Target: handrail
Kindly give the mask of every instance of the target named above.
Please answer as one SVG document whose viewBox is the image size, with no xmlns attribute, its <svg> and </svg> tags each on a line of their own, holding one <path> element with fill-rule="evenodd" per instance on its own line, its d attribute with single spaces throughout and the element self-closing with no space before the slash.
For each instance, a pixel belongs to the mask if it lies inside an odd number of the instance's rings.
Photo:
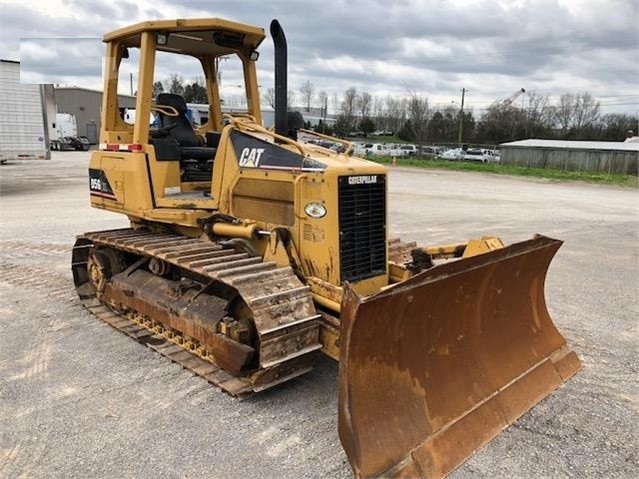
<svg viewBox="0 0 639 479">
<path fill-rule="evenodd" d="M 151 106 L 151 110 L 159 112 L 163 114 L 171 117 L 175 117 L 179 116 L 179 113 L 176 108 L 173 107 L 168 105 L 164 105 L 152 104 Z"/>
<path fill-rule="evenodd" d="M 254 116 L 248 113 L 238 112 L 236 113 L 223 113 L 222 117 L 226 119 L 232 120 L 235 118 L 240 118 L 247 119 L 256 124 L 256 120 Z"/>
<path fill-rule="evenodd" d="M 276 139 L 294 146 L 304 157 L 308 156 L 308 153 L 300 143 L 287 137 L 275 133 L 253 122 L 249 122 L 247 118 L 239 117 L 231 117 L 231 122 L 233 126 L 241 130 L 258 132 L 263 133 Z"/>
<path fill-rule="evenodd" d="M 353 150 L 353 145 L 350 141 L 338 138 L 328 135 L 317 132 L 311 130 L 301 129 L 298 131 L 311 135 L 316 136 L 329 141 L 340 143 L 346 146 L 346 149 L 343 154 L 348 156 Z"/>
</svg>

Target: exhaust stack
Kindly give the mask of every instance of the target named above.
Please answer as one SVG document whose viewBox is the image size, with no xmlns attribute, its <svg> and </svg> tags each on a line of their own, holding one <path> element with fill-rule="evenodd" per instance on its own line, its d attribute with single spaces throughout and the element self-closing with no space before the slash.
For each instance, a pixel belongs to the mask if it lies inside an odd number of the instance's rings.
<svg viewBox="0 0 639 479">
<path fill-rule="evenodd" d="M 270 32 L 274 42 L 275 58 L 275 110 L 274 114 L 275 120 L 275 133 L 286 137 L 288 133 L 287 116 L 287 47 L 286 38 L 279 22 L 274 19 L 270 25 Z"/>
</svg>

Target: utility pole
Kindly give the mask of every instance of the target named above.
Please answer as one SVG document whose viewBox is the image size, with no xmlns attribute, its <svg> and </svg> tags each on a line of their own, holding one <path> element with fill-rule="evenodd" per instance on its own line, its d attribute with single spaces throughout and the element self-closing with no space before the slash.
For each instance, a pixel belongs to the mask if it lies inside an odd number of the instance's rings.
<svg viewBox="0 0 639 479">
<path fill-rule="evenodd" d="M 462 97 L 461 102 L 460 117 L 459 121 L 458 140 L 458 145 L 460 149 L 462 146 L 463 124 L 463 120 L 464 106 L 465 93 L 468 91 L 464 88 L 462 88 Z"/>
<path fill-rule="evenodd" d="M 130 93 L 132 97 L 133 95 L 133 73 L 130 73 Z"/>
<path fill-rule="evenodd" d="M 326 126 L 327 113 L 328 97 L 326 96 L 324 97 L 323 114 L 323 118 L 322 133 L 325 134 Z"/>
</svg>

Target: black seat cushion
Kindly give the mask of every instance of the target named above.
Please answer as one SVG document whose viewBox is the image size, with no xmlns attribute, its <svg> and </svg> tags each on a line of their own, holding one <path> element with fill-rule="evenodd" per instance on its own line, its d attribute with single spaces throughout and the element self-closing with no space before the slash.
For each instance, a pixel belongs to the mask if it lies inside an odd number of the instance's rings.
<svg viewBox="0 0 639 479">
<path fill-rule="evenodd" d="M 193 159 L 203 161 L 213 160 L 215 156 L 216 148 L 198 147 L 180 147 L 182 160 Z"/>
<path fill-rule="evenodd" d="M 177 142 L 173 139 L 164 139 L 152 138 L 149 143 L 154 146 L 156 159 L 159 161 L 176 161 L 181 159 L 181 150 Z"/>
</svg>

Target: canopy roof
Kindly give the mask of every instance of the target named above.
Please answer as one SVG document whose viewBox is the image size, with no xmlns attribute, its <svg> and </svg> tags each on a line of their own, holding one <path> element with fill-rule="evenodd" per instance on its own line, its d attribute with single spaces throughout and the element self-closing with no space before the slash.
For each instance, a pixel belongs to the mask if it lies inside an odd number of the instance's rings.
<svg viewBox="0 0 639 479">
<path fill-rule="evenodd" d="M 167 45 L 157 45 L 157 50 L 198 56 L 205 54 L 222 55 L 241 50 L 255 50 L 265 38 L 265 34 L 262 28 L 215 18 L 208 18 L 204 19 L 185 19 L 150 21 L 138 23 L 106 34 L 103 38 L 103 42 L 122 41 L 124 47 L 139 48 L 141 43 L 141 37 L 143 32 L 151 31 L 160 34 L 168 34 Z"/>
</svg>

